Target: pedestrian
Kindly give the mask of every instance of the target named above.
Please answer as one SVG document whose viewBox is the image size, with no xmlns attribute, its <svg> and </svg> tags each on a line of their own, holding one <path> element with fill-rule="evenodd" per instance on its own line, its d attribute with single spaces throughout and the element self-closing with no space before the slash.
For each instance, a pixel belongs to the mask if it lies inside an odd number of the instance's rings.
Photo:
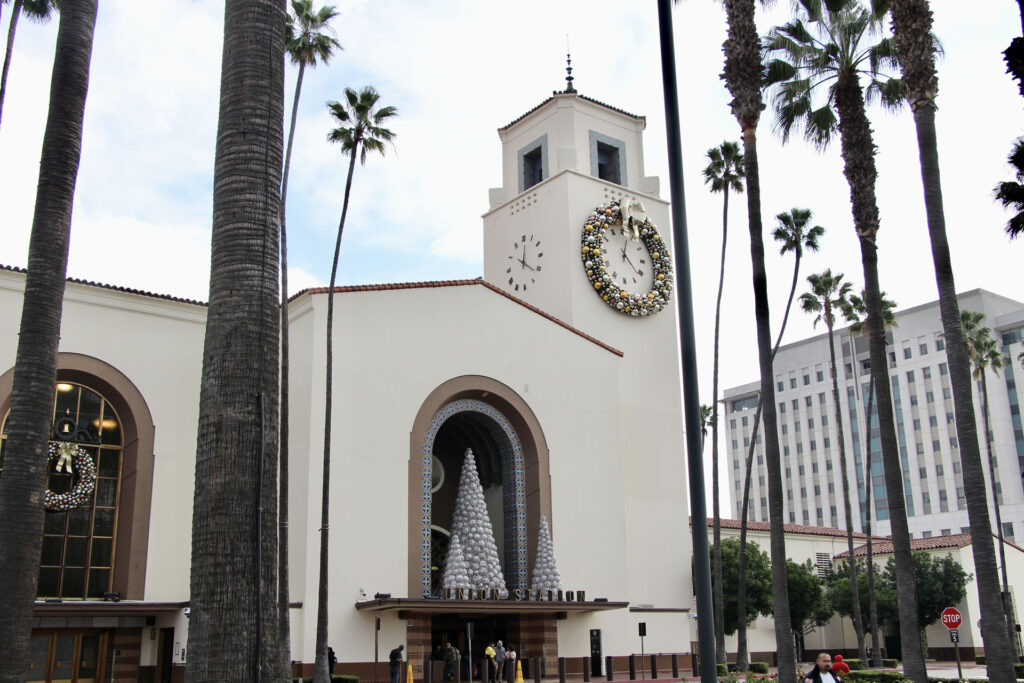
<svg viewBox="0 0 1024 683">
<path fill-rule="evenodd" d="M 444 657 L 445 667 L 445 680 L 450 681 L 454 680 L 460 654 L 458 650 L 449 643 L 445 643 Z"/>
<path fill-rule="evenodd" d="M 327 647 L 328 670 L 329 674 L 333 674 L 335 670 L 337 659 L 336 655 L 332 647 Z"/>
<path fill-rule="evenodd" d="M 501 640 L 498 640 L 494 649 L 495 655 L 495 680 L 500 682 L 503 678 L 503 673 L 506 656 L 506 651 Z"/>
<path fill-rule="evenodd" d="M 850 672 L 850 666 L 843 660 L 843 656 L 840 654 L 836 654 L 832 667 L 833 672 L 838 675 L 844 676 Z"/>
<path fill-rule="evenodd" d="M 506 651 L 505 656 L 506 668 L 508 671 L 507 677 L 514 680 L 516 672 L 516 664 L 517 654 L 513 645 L 510 644 Z"/>
<path fill-rule="evenodd" d="M 814 668 L 805 675 L 804 679 L 804 683 L 842 683 L 842 679 L 832 671 L 831 656 L 827 653 L 823 652 L 818 655 Z"/>
<path fill-rule="evenodd" d="M 402 653 L 404 649 L 404 645 L 400 645 L 389 653 L 389 665 L 390 683 L 399 683 L 402 660 Z"/>
<path fill-rule="evenodd" d="M 443 661 L 444 657 L 444 652 L 442 648 L 442 645 L 438 644 L 434 650 L 431 656 L 431 661 Z"/>
<path fill-rule="evenodd" d="M 487 675 L 486 681 L 495 681 L 495 650 L 492 642 L 488 644 L 484 652 L 487 668 L 486 677 Z"/>
</svg>

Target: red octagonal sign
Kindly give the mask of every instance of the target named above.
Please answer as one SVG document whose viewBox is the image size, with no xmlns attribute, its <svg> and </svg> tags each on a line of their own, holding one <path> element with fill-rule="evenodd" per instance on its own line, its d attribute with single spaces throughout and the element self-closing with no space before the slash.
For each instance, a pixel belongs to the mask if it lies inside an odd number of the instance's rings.
<svg viewBox="0 0 1024 683">
<path fill-rule="evenodd" d="M 952 607 L 944 609 L 941 615 L 941 623 L 948 629 L 952 630 L 956 629 L 960 626 L 962 619 L 961 613 L 956 609 Z"/>
</svg>

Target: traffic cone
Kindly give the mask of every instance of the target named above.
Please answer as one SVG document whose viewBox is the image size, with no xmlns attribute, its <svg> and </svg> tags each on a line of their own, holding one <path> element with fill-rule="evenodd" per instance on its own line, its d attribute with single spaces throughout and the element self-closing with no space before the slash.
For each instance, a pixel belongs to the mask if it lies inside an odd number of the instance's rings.
<svg viewBox="0 0 1024 683">
<path fill-rule="evenodd" d="M 406 681 L 405 683 L 414 683 L 414 682 L 412 665 L 410 661 L 407 666 Z"/>
<path fill-rule="evenodd" d="M 524 676 L 523 678 L 521 659 L 520 661 L 517 657 L 516 664 L 515 683 L 524 683 Z"/>
</svg>

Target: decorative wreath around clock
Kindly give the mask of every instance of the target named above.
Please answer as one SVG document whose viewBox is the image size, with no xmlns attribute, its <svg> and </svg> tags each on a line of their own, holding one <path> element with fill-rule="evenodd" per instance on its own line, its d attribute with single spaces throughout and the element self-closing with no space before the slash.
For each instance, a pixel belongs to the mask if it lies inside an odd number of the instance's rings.
<svg viewBox="0 0 1024 683">
<path fill-rule="evenodd" d="M 582 233 L 581 255 L 587 276 L 596 291 L 607 304 L 621 313 L 636 317 L 653 315 L 661 311 L 669 302 L 673 284 L 672 263 L 671 256 L 655 225 L 645 217 L 642 222 L 633 218 L 635 237 L 643 242 L 651 256 L 654 278 L 652 289 L 647 292 L 635 293 L 619 288 L 605 269 L 604 259 L 605 241 L 604 228 L 622 224 L 622 216 L 619 200 L 596 207 L 586 220 Z"/>
<path fill-rule="evenodd" d="M 57 460 L 56 472 L 60 472 L 63 467 L 70 474 L 73 468 L 77 475 L 77 481 L 68 492 L 58 494 L 49 490 L 45 492 L 45 509 L 49 511 L 65 511 L 80 507 L 88 502 L 91 495 L 96 486 L 97 474 L 94 462 L 86 450 L 73 443 L 65 442 L 50 442 L 48 450 L 48 466 Z"/>
</svg>

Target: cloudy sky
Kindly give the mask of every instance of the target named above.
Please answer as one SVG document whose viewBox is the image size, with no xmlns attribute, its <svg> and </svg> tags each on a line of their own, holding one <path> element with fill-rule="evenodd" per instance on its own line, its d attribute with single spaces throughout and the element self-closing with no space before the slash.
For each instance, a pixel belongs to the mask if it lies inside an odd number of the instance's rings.
<svg viewBox="0 0 1024 683">
<path fill-rule="evenodd" d="M 325 137 L 331 126 L 324 103 L 339 98 L 345 86 L 375 85 L 385 103 L 398 106 L 396 149 L 357 168 L 339 275 L 341 284 L 475 277 L 482 274 L 481 214 L 488 209 L 487 190 L 501 184 L 498 129 L 562 87 L 567 39 L 572 52 L 576 88 L 584 94 L 646 117 L 646 175 L 659 175 L 667 195 L 668 180 L 655 3 L 651 0 L 522 0 L 510 4 L 483 0 L 337 0 L 336 35 L 345 48 L 331 63 L 306 74 L 300 107 L 288 201 L 291 289 L 327 283 L 347 164 Z M 224 4 L 210 0 L 103 0 L 96 33 L 68 270 L 70 276 L 203 300 L 207 297 L 212 181 Z M 938 125 L 946 214 L 958 289 L 983 288 L 1024 300 L 1024 242 L 1010 243 L 1001 228 L 1007 218 L 991 199 L 992 185 L 1010 176 L 1005 160 L 1013 139 L 1024 132 L 1024 102 L 1004 70 L 1000 53 L 1022 29 L 1016 3 L 934 1 L 935 29 L 946 49 L 940 68 Z M 675 9 L 676 48 L 680 80 L 685 174 L 702 392 L 710 395 L 710 354 L 721 225 L 721 197 L 710 195 L 700 181 L 706 149 L 739 136 L 721 80 L 724 15 L 717 1 L 684 0 Z M 0 264 L 25 266 L 57 26 L 20 21 L 0 130 L 0 205 L 3 209 Z M 902 308 L 936 299 L 912 117 L 873 109 L 870 114 L 878 147 L 881 279 L 883 288 Z M 779 212 L 798 206 L 813 209 L 815 221 L 827 229 L 820 253 L 806 257 L 803 272 L 841 271 L 861 287 L 861 269 L 838 148 L 819 154 L 797 139 L 782 147 L 766 113 L 759 131 L 765 234 Z M 722 384 L 727 387 L 755 380 L 757 372 L 744 202 L 732 201 L 724 302 Z M 777 325 L 788 290 L 793 265 L 769 245 L 769 281 Z M 787 342 L 813 333 L 808 317 L 796 313 L 787 329 Z M 762 32 L 787 18 L 788 2 L 757 18 Z M 285 98 L 291 101 L 295 70 L 288 67 Z M 0 29 L 5 36 L 10 6 L 3 6 Z"/>
</svg>

